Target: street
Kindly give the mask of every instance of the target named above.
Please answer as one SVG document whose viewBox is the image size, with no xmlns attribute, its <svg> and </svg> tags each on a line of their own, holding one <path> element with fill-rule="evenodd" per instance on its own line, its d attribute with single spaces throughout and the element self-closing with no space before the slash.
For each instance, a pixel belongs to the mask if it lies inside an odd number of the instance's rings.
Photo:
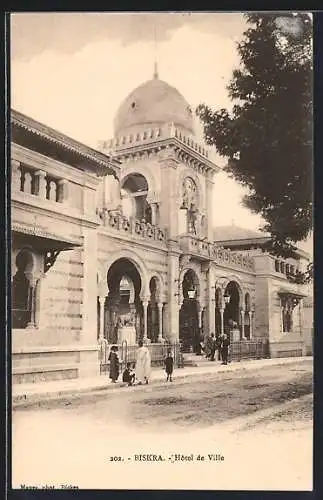
<svg viewBox="0 0 323 500">
<path fill-rule="evenodd" d="M 176 371 L 173 382 L 142 387 L 124 387 L 119 392 L 104 391 L 99 394 L 74 397 L 17 409 L 13 413 L 13 486 L 32 485 L 60 487 L 75 486 L 82 488 L 124 488 L 259 489 L 312 489 L 312 360 L 305 359 L 301 362 L 228 374 L 224 373 L 191 377 L 176 381 Z M 170 481 L 164 483 L 166 474 Z"/>
</svg>

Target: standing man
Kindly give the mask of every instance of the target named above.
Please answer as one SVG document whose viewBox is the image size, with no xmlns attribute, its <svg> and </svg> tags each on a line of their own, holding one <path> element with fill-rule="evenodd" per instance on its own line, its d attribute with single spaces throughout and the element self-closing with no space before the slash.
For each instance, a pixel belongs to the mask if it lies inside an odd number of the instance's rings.
<svg viewBox="0 0 323 500">
<path fill-rule="evenodd" d="M 220 336 L 219 333 L 216 333 L 215 337 L 216 351 L 216 360 L 219 361 L 221 360 L 221 345 L 222 341 Z"/>
<path fill-rule="evenodd" d="M 222 347 L 221 351 L 222 363 L 223 365 L 227 365 L 228 361 L 228 355 L 230 343 L 229 337 L 228 336 L 225 332 L 222 341 Z"/>
<path fill-rule="evenodd" d="M 135 374 L 139 385 L 144 383 L 148 384 L 150 379 L 151 371 L 151 359 L 149 351 L 147 347 L 143 345 L 143 341 L 139 340 L 138 344 L 138 348 L 136 358 Z"/>
<path fill-rule="evenodd" d="M 211 336 L 210 349 L 210 360 L 213 361 L 215 360 L 216 344 L 215 337 L 214 339 L 214 335 L 212 332 Z"/>
</svg>

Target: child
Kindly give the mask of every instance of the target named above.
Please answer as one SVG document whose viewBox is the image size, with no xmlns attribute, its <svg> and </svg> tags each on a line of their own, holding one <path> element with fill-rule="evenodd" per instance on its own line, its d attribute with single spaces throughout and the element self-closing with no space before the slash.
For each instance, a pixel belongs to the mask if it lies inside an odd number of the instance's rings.
<svg viewBox="0 0 323 500">
<path fill-rule="evenodd" d="M 165 369 L 167 376 L 166 382 L 167 381 L 168 381 L 172 382 L 173 364 L 173 358 L 171 350 L 168 350 L 167 355 L 165 359 Z"/>
<path fill-rule="evenodd" d="M 134 383 L 135 379 L 135 375 L 132 370 L 131 365 L 132 364 L 128 362 L 125 370 L 124 370 L 122 379 L 123 381 L 124 382 L 128 384 L 128 386 L 132 386 Z"/>
</svg>

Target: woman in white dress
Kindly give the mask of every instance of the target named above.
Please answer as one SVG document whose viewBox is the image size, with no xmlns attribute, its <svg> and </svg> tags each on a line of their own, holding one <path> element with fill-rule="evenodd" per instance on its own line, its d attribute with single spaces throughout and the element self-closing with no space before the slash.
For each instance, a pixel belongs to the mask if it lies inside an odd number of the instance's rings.
<svg viewBox="0 0 323 500">
<path fill-rule="evenodd" d="M 136 362 L 135 373 L 138 384 L 149 383 L 151 372 L 151 359 L 149 351 L 147 347 L 143 345 L 143 341 L 141 339 L 138 343 L 138 348 L 136 356 Z"/>
</svg>

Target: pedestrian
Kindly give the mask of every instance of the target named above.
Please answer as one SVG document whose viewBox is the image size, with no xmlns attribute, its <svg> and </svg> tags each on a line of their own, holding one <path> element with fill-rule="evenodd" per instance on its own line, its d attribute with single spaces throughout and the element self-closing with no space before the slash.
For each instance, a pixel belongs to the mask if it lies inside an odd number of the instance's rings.
<svg viewBox="0 0 323 500">
<path fill-rule="evenodd" d="M 117 380 L 119 376 L 119 364 L 118 351 L 118 347 L 116 346 L 112 346 L 110 351 L 108 360 L 110 361 L 109 374 L 112 383 L 116 383 Z"/>
<path fill-rule="evenodd" d="M 223 365 L 227 365 L 228 361 L 228 354 L 229 350 L 230 342 L 228 335 L 225 333 L 222 340 L 222 347 L 221 351 L 222 363 Z"/>
<path fill-rule="evenodd" d="M 205 338 L 204 343 L 205 347 L 204 348 L 205 356 L 208 360 L 210 358 L 211 354 L 211 350 L 212 340 L 210 335 L 208 333 Z"/>
<path fill-rule="evenodd" d="M 132 386 L 134 384 L 135 378 L 135 374 L 132 369 L 131 367 L 131 363 L 128 362 L 126 366 L 126 368 L 123 373 L 123 377 L 122 378 L 123 382 L 128 384 L 128 386 Z"/>
<path fill-rule="evenodd" d="M 136 356 L 136 360 L 135 375 L 139 385 L 144 383 L 148 384 L 150 379 L 151 371 L 151 359 L 149 351 L 147 347 L 143 345 L 143 341 L 139 340 L 138 344 L 138 348 Z"/>
<path fill-rule="evenodd" d="M 210 360 L 213 361 L 215 360 L 214 355 L 215 357 L 216 347 L 216 341 L 214 337 L 214 336 L 213 332 L 211 335 L 210 350 Z"/>
<path fill-rule="evenodd" d="M 216 333 L 215 337 L 216 351 L 216 360 L 219 361 L 221 360 L 221 338 L 219 334 L 220 333 Z"/>
<path fill-rule="evenodd" d="M 174 361 L 173 358 L 171 350 L 169 349 L 167 353 L 167 355 L 165 359 L 165 369 L 167 376 L 166 382 L 168 382 L 168 381 L 172 382 L 172 378 Z"/>
</svg>

